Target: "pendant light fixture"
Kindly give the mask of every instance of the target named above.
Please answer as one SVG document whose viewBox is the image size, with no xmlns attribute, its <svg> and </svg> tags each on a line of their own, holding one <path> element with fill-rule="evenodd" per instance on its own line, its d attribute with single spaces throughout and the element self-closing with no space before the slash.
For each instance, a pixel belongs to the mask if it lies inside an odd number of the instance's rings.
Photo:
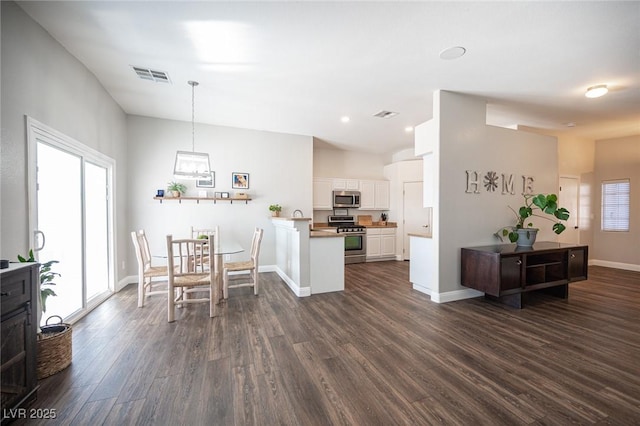
<svg viewBox="0 0 640 426">
<path fill-rule="evenodd" d="M 174 177 L 180 179 L 209 179 L 211 172 L 209 159 L 209 155 L 206 153 L 195 152 L 195 87 L 200 84 L 195 81 L 187 81 L 192 89 L 192 151 L 177 151 L 174 166 Z"/>
</svg>

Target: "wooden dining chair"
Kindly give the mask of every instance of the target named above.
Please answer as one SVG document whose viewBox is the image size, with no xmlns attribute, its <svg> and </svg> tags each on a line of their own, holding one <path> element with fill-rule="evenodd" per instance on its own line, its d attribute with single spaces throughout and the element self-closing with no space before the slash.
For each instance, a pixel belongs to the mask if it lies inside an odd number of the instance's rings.
<svg viewBox="0 0 640 426">
<path fill-rule="evenodd" d="M 217 226 L 210 228 L 196 228 L 192 226 L 190 228 L 190 234 L 192 239 L 206 239 L 212 242 L 214 247 L 218 245 L 219 231 L 219 227 Z"/>
<path fill-rule="evenodd" d="M 164 285 L 168 276 L 167 266 L 151 266 L 151 256 L 147 238 L 144 230 L 132 231 L 131 236 L 134 245 L 138 266 L 138 307 L 143 307 L 146 296 L 162 294 L 166 294 L 166 289 L 156 289 L 159 284 Z M 164 278 L 164 281 L 152 281 L 158 278 Z"/>
<path fill-rule="evenodd" d="M 259 284 L 258 261 L 261 242 L 263 234 L 263 229 L 255 227 L 251 248 L 250 260 L 246 261 L 232 262 L 227 262 L 223 264 L 223 295 L 224 299 L 228 299 L 229 292 L 229 288 L 245 287 L 249 286 L 254 288 L 254 294 L 258 296 L 259 288 Z M 245 271 L 249 274 L 238 274 L 232 284 L 230 281 L 229 272 L 243 272 Z"/>
<path fill-rule="evenodd" d="M 187 304 L 209 302 L 210 317 L 214 316 L 215 285 L 213 261 L 215 247 L 210 245 L 208 239 L 173 239 L 172 235 L 167 235 L 168 281 L 168 322 L 173 322 L 175 318 L 175 307 Z M 196 298 L 188 297 L 194 293 L 199 293 L 200 297 Z M 207 293 L 209 297 L 202 297 L 200 293 Z"/>
</svg>

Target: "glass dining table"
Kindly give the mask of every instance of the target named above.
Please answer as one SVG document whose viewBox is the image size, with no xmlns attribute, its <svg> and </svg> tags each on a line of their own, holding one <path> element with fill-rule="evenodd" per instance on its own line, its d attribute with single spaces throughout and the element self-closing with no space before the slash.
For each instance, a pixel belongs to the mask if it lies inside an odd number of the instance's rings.
<svg viewBox="0 0 640 426">
<path fill-rule="evenodd" d="M 223 272 L 224 256 L 227 255 L 235 254 L 244 252 L 244 248 L 240 244 L 235 241 L 226 239 L 221 241 L 218 239 L 214 249 L 214 276 L 215 284 L 214 282 L 215 293 L 213 296 L 216 304 L 218 305 L 223 295 Z M 167 259 L 167 255 L 154 255 L 153 258 Z"/>
</svg>

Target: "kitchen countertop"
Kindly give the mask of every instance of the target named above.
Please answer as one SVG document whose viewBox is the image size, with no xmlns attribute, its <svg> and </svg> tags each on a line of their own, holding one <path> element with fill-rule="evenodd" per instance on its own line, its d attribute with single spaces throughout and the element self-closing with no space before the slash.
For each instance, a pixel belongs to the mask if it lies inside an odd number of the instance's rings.
<svg viewBox="0 0 640 426">
<path fill-rule="evenodd" d="M 310 237 L 313 238 L 335 238 L 337 237 L 344 238 L 346 234 L 340 234 L 334 231 L 329 229 L 325 230 L 321 230 L 313 229 L 310 232 Z"/>
<path fill-rule="evenodd" d="M 373 224 L 371 225 L 360 225 L 366 228 L 397 228 L 397 223 L 395 222 L 389 222 L 388 221 L 386 225 L 381 225 L 377 222 L 373 222 Z M 335 228 L 323 222 L 319 223 L 313 223 L 313 228 L 315 229 L 328 228 Z"/>
</svg>

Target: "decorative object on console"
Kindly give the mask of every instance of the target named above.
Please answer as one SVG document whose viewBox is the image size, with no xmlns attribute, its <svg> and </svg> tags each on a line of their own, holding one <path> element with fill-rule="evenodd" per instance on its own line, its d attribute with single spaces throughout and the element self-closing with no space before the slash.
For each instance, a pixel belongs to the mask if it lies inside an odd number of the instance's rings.
<svg viewBox="0 0 640 426">
<path fill-rule="evenodd" d="M 568 210 L 557 205 L 558 198 L 556 194 L 551 194 L 547 195 L 541 194 L 524 194 L 524 205 L 519 208 L 518 211 L 509 206 L 516 216 L 516 222 L 515 226 L 508 226 L 500 228 L 494 235 L 503 242 L 503 237 L 508 236 L 510 241 L 515 243 L 519 246 L 529 247 L 533 245 L 539 228 L 533 228 L 533 222 L 524 223 L 527 219 L 534 216 L 554 222 L 552 229 L 556 234 L 561 234 L 567 227 L 561 222 L 568 220 L 570 214 Z M 534 213 L 536 207 L 541 212 L 555 217 L 557 220 Z"/>
<path fill-rule="evenodd" d="M 235 189 L 249 189 L 249 174 L 247 173 L 241 173 L 236 172 L 232 173 L 232 188 Z"/>
<path fill-rule="evenodd" d="M 186 192 L 187 189 L 185 185 L 174 181 L 168 183 L 168 185 L 167 190 L 171 192 L 174 198 L 175 197 L 179 197 Z"/>
<path fill-rule="evenodd" d="M 187 81 L 192 89 L 192 151 L 177 151 L 174 166 L 174 175 L 176 178 L 189 179 L 209 179 L 211 171 L 209 159 L 209 155 L 206 153 L 195 152 L 195 93 L 194 89 L 199 83 L 195 81 Z"/>
<path fill-rule="evenodd" d="M 278 204 L 273 204 L 269 206 L 269 210 L 272 212 L 272 216 L 275 217 L 279 217 L 282 207 Z"/>
</svg>

